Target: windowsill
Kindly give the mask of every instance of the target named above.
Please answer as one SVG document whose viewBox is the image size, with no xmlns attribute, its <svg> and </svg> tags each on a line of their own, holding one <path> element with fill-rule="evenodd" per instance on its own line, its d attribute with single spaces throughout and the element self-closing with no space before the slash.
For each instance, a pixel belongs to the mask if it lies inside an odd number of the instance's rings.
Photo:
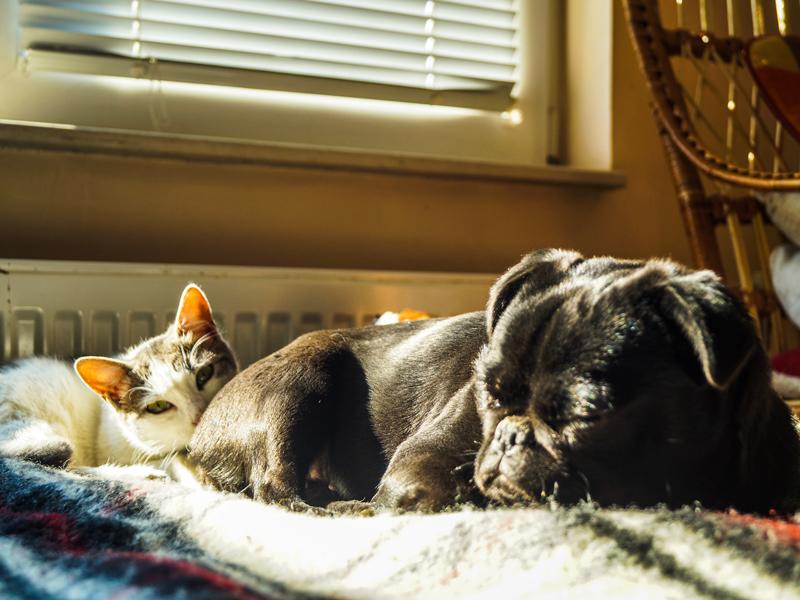
<svg viewBox="0 0 800 600">
<path fill-rule="evenodd" d="M 551 166 L 533 166 L 423 157 L 414 155 L 382 153 L 287 144 L 277 144 L 195 136 L 66 126 L 29 122 L 0 120 L 0 148 L 30 149 L 67 152 L 83 154 L 176 160 L 233 165 L 263 165 L 343 171 L 392 174 L 439 178 L 450 178 L 606 188 L 625 186 L 626 178 L 622 172 Z"/>
</svg>

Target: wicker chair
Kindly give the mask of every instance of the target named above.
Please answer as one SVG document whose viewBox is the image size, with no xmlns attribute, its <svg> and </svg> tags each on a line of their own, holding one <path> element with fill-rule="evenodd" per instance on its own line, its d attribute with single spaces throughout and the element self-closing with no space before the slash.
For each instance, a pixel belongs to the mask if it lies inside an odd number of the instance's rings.
<svg viewBox="0 0 800 600">
<path fill-rule="evenodd" d="M 795 332 L 784 318 L 773 289 L 769 269 L 770 247 L 780 238 L 754 194 L 770 190 L 800 190 L 800 151 L 797 140 L 786 134 L 755 86 L 745 63 L 744 53 L 748 39 L 763 34 L 791 33 L 791 27 L 800 27 L 800 2 L 756 0 L 664 0 L 623 0 L 628 26 L 651 97 L 651 103 L 672 172 L 682 216 L 697 267 L 715 269 L 740 293 L 760 328 L 767 348 L 773 353 L 785 350 Z"/>
</svg>

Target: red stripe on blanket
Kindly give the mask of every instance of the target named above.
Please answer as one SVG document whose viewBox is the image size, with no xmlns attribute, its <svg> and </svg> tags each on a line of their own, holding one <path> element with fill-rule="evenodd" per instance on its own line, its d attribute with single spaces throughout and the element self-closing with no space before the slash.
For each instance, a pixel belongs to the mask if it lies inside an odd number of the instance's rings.
<svg viewBox="0 0 800 600">
<path fill-rule="evenodd" d="M 146 491 L 138 487 L 134 486 L 115 497 L 110 497 L 99 513 L 104 517 L 109 517 L 113 516 L 119 512 L 126 509 L 139 499 L 146 496 Z"/>
<path fill-rule="evenodd" d="M 120 558 L 153 566 L 166 567 L 167 571 L 171 574 L 170 578 L 183 576 L 198 579 L 220 591 L 226 592 L 231 595 L 225 597 L 246 600 L 263 600 L 264 596 L 254 595 L 243 586 L 232 579 L 188 561 L 148 553 L 136 552 L 121 552 L 109 551 L 102 554 L 109 558 Z M 138 585 L 156 585 L 162 583 L 164 578 L 152 573 L 149 577 L 142 577 L 137 580 Z"/>
<path fill-rule="evenodd" d="M 3 534 L 35 540 L 36 544 L 45 547 L 49 547 L 58 552 L 72 554 L 78 556 L 92 554 L 111 560 L 118 559 L 158 567 L 165 567 L 163 571 L 139 578 L 137 585 L 158 586 L 166 581 L 181 577 L 193 579 L 226 594 L 226 598 L 234 598 L 244 600 L 263 600 L 264 596 L 254 595 L 236 581 L 216 572 L 189 561 L 141 552 L 106 550 L 98 552 L 85 545 L 80 539 L 80 535 L 75 529 L 73 520 L 61 513 L 21 512 L 10 509 L 0 503 L 0 521 Z M 139 494 L 127 495 L 111 509 L 119 508 Z M 120 598 L 125 597 L 126 591 L 121 589 Z"/>
<path fill-rule="evenodd" d="M 59 551 L 80 554 L 86 551 L 73 530 L 73 523 L 65 514 L 55 513 L 27 512 L 23 513 L 17 512 L 0 505 L 0 519 L 3 523 L 3 531 L 8 535 L 17 535 L 36 538 L 44 544 L 51 544 L 57 547 Z"/>
<path fill-rule="evenodd" d="M 735 511 L 730 511 L 720 516 L 725 520 L 738 524 L 752 526 L 762 530 L 765 535 L 771 540 L 785 545 L 794 547 L 795 550 L 800 550 L 800 523 L 791 518 L 787 519 L 783 519 L 775 517 L 759 517 L 752 515 L 744 514 L 740 514 Z"/>
</svg>

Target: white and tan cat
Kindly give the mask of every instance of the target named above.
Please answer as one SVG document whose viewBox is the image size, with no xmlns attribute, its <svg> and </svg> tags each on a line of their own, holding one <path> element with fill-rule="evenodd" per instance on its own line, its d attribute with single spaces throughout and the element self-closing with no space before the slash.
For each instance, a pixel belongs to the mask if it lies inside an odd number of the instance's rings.
<svg viewBox="0 0 800 600">
<path fill-rule="evenodd" d="M 175 320 L 164 333 L 143 341 L 115 358 L 82 357 L 73 364 L 50 358 L 39 357 L 21 360 L 0 371 L 0 457 L 16 457 L 50 466 L 81 470 L 90 467 L 143 465 L 164 467 L 174 478 L 178 478 L 181 462 L 168 460 L 186 447 L 203 412 L 214 395 L 238 370 L 233 352 L 216 327 L 209 302 L 199 287 L 191 283 L 183 290 Z M 130 473 L 148 473 L 147 467 Z"/>
</svg>

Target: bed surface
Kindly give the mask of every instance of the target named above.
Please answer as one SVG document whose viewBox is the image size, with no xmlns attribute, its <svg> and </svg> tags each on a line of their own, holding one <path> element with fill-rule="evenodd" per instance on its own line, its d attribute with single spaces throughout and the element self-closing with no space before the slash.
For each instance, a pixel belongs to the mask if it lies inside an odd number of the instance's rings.
<svg viewBox="0 0 800 600">
<path fill-rule="evenodd" d="M 679 510 L 601 510 L 587 504 L 569 509 L 544 506 L 524 509 L 464 510 L 444 514 L 328 518 L 292 513 L 235 496 L 186 488 L 174 483 L 145 480 L 109 480 L 75 475 L 9 459 L 0 459 L 0 597 L 7 598 L 491 598 L 613 597 L 618 598 L 800 598 L 800 526 L 792 520 L 767 519 L 690 507 Z"/>
</svg>

